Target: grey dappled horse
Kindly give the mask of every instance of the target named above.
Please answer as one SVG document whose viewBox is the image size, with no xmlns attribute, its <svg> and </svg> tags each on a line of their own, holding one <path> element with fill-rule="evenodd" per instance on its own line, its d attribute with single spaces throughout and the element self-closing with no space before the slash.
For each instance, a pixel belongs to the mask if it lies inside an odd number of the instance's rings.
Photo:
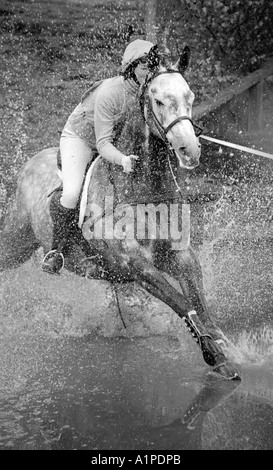
<svg viewBox="0 0 273 470">
<path fill-rule="evenodd" d="M 125 174 L 119 166 L 114 166 L 100 158 L 95 161 L 88 193 L 87 209 L 81 233 L 71 234 L 71 242 L 66 255 L 65 268 L 83 276 L 107 279 L 111 282 L 126 282 L 135 281 L 147 291 L 168 305 L 184 320 L 200 347 L 205 361 L 211 366 L 216 374 L 227 379 L 240 379 L 235 367 L 226 357 L 221 348 L 221 335 L 210 319 L 203 291 L 202 275 L 198 259 L 189 245 L 179 250 L 170 235 L 162 239 L 158 236 L 138 236 L 136 225 L 149 223 L 146 212 L 139 209 L 148 204 L 163 204 L 168 213 L 172 207 L 186 202 L 180 184 L 183 177 L 183 171 L 193 169 L 199 164 L 200 152 L 199 141 L 195 134 L 191 113 L 194 96 L 182 74 L 188 65 L 189 51 L 186 47 L 176 63 L 170 63 L 168 58 L 159 54 L 158 49 L 154 46 L 148 56 L 149 72 L 133 107 L 119 132 L 115 145 L 125 154 L 139 155 L 133 173 Z M 19 174 L 16 194 L 8 210 L 2 233 L 0 263 L 1 270 L 15 268 L 30 258 L 34 251 L 41 245 L 47 252 L 50 248 L 52 229 L 49 207 L 51 198 L 55 195 L 54 189 L 60 186 L 60 180 L 57 174 L 57 148 L 50 148 L 42 151 L 29 160 Z M 110 218 L 119 231 L 116 236 L 95 236 L 95 228 Z M 166 278 L 165 273 L 173 277 L 181 285 L 181 291 L 176 289 Z M 153 223 L 159 231 L 162 221 L 155 218 Z M 165 212 L 163 218 L 169 229 L 171 222 Z M 111 210 L 106 203 L 110 198 L 114 202 Z"/>
</svg>

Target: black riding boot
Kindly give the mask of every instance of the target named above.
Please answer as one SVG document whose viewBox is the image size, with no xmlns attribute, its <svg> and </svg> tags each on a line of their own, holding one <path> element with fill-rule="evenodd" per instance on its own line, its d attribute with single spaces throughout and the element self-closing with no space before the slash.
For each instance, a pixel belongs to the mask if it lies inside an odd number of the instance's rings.
<svg viewBox="0 0 273 470">
<path fill-rule="evenodd" d="M 76 219 L 77 209 L 71 209 L 63 207 L 60 202 L 61 192 L 58 192 L 53 195 L 50 206 L 50 213 L 53 223 L 53 232 L 52 249 L 44 258 L 42 264 L 42 270 L 51 274 L 59 275 L 64 265 L 64 257 L 67 247 L 70 237 L 71 239 L 77 228 Z"/>
</svg>

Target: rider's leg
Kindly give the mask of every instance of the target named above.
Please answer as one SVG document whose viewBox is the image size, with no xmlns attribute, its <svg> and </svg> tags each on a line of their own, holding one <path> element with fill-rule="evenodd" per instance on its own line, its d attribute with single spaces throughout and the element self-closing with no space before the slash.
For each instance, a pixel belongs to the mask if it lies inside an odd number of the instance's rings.
<svg viewBox="0 0 273 470">
<path fill-rule="evenodd" d="M 61 199 L 61 205 L 69 209 L 75 209 L 77 205 L 86 168 L 92 157 L 92 150 L 84 140 L 76 136 L 65 135 L 61 137 L 60 144 L 60 149 L 62 165 L 63 191 Z"/>
<path fill-rule="evenodd" d="M 65 249 L 69 238 L 71 237 L 77 226 L 76 218 L 77 210 L 76 208 L 82 185 L 86 167 L 91 158 L 92 154 L 90 147 L 81 139 L 75 136 L 62 136 L 60 142 L 60 147 L 62 162 L 62 166 L 63 188 L 62 195 L 53 196 L 50 210 L 53 223 L 53 238 L 51 251 L 45 256 L 42 266 L 43 270 L 51 274 L 59 274 L 63 266 L 64 262 Z"/>
</svg>

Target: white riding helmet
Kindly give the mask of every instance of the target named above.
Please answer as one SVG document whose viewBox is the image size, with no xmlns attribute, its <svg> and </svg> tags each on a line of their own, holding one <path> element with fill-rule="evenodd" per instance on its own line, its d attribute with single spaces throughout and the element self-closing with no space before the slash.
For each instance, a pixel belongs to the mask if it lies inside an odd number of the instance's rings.
<svg viewBox="0 0 273 470">
<path fill-rule="evenodd" d="M 155 45 L 150 42 L 145 40 L 138 39 L 133 41 L 126 47 L 123 57 L 122 62 L 122 70 L 123 74 L 124 72 L 128 67 L 130 65 L 136 60 L 141 58 L 148 54 L 150 50 L 150 49 Z"/>
</svg>

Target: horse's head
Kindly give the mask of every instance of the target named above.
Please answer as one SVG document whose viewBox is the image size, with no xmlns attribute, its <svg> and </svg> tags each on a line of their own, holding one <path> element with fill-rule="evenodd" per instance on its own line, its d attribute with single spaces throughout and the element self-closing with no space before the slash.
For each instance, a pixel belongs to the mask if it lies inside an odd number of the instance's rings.
<svg viewBox="0 0 273 470">
<path fill-rule="evenodd" d="M 148 54 L 148 58 L 149 72 L 141 91 L 141 104 L 144 117 L 152 133 L 159 135 L 174 151 L 179 161 L 180 166 L 189 169 L 195 168 L 199 163 L 201 148 L 198 137 L 200 134 L 200 128 L 193 124 L 191 117 L 194 98 L 194 94 L 190 89 L 188 84 L 182 75 L 188 65 L 190 52 L 188 47 L 186 46 L 178 60 L 173 64 L 168 63 L 159 53 L 156 45 Z M 196 137 L 194 127 L 199 130 Z"/>
</svg>

